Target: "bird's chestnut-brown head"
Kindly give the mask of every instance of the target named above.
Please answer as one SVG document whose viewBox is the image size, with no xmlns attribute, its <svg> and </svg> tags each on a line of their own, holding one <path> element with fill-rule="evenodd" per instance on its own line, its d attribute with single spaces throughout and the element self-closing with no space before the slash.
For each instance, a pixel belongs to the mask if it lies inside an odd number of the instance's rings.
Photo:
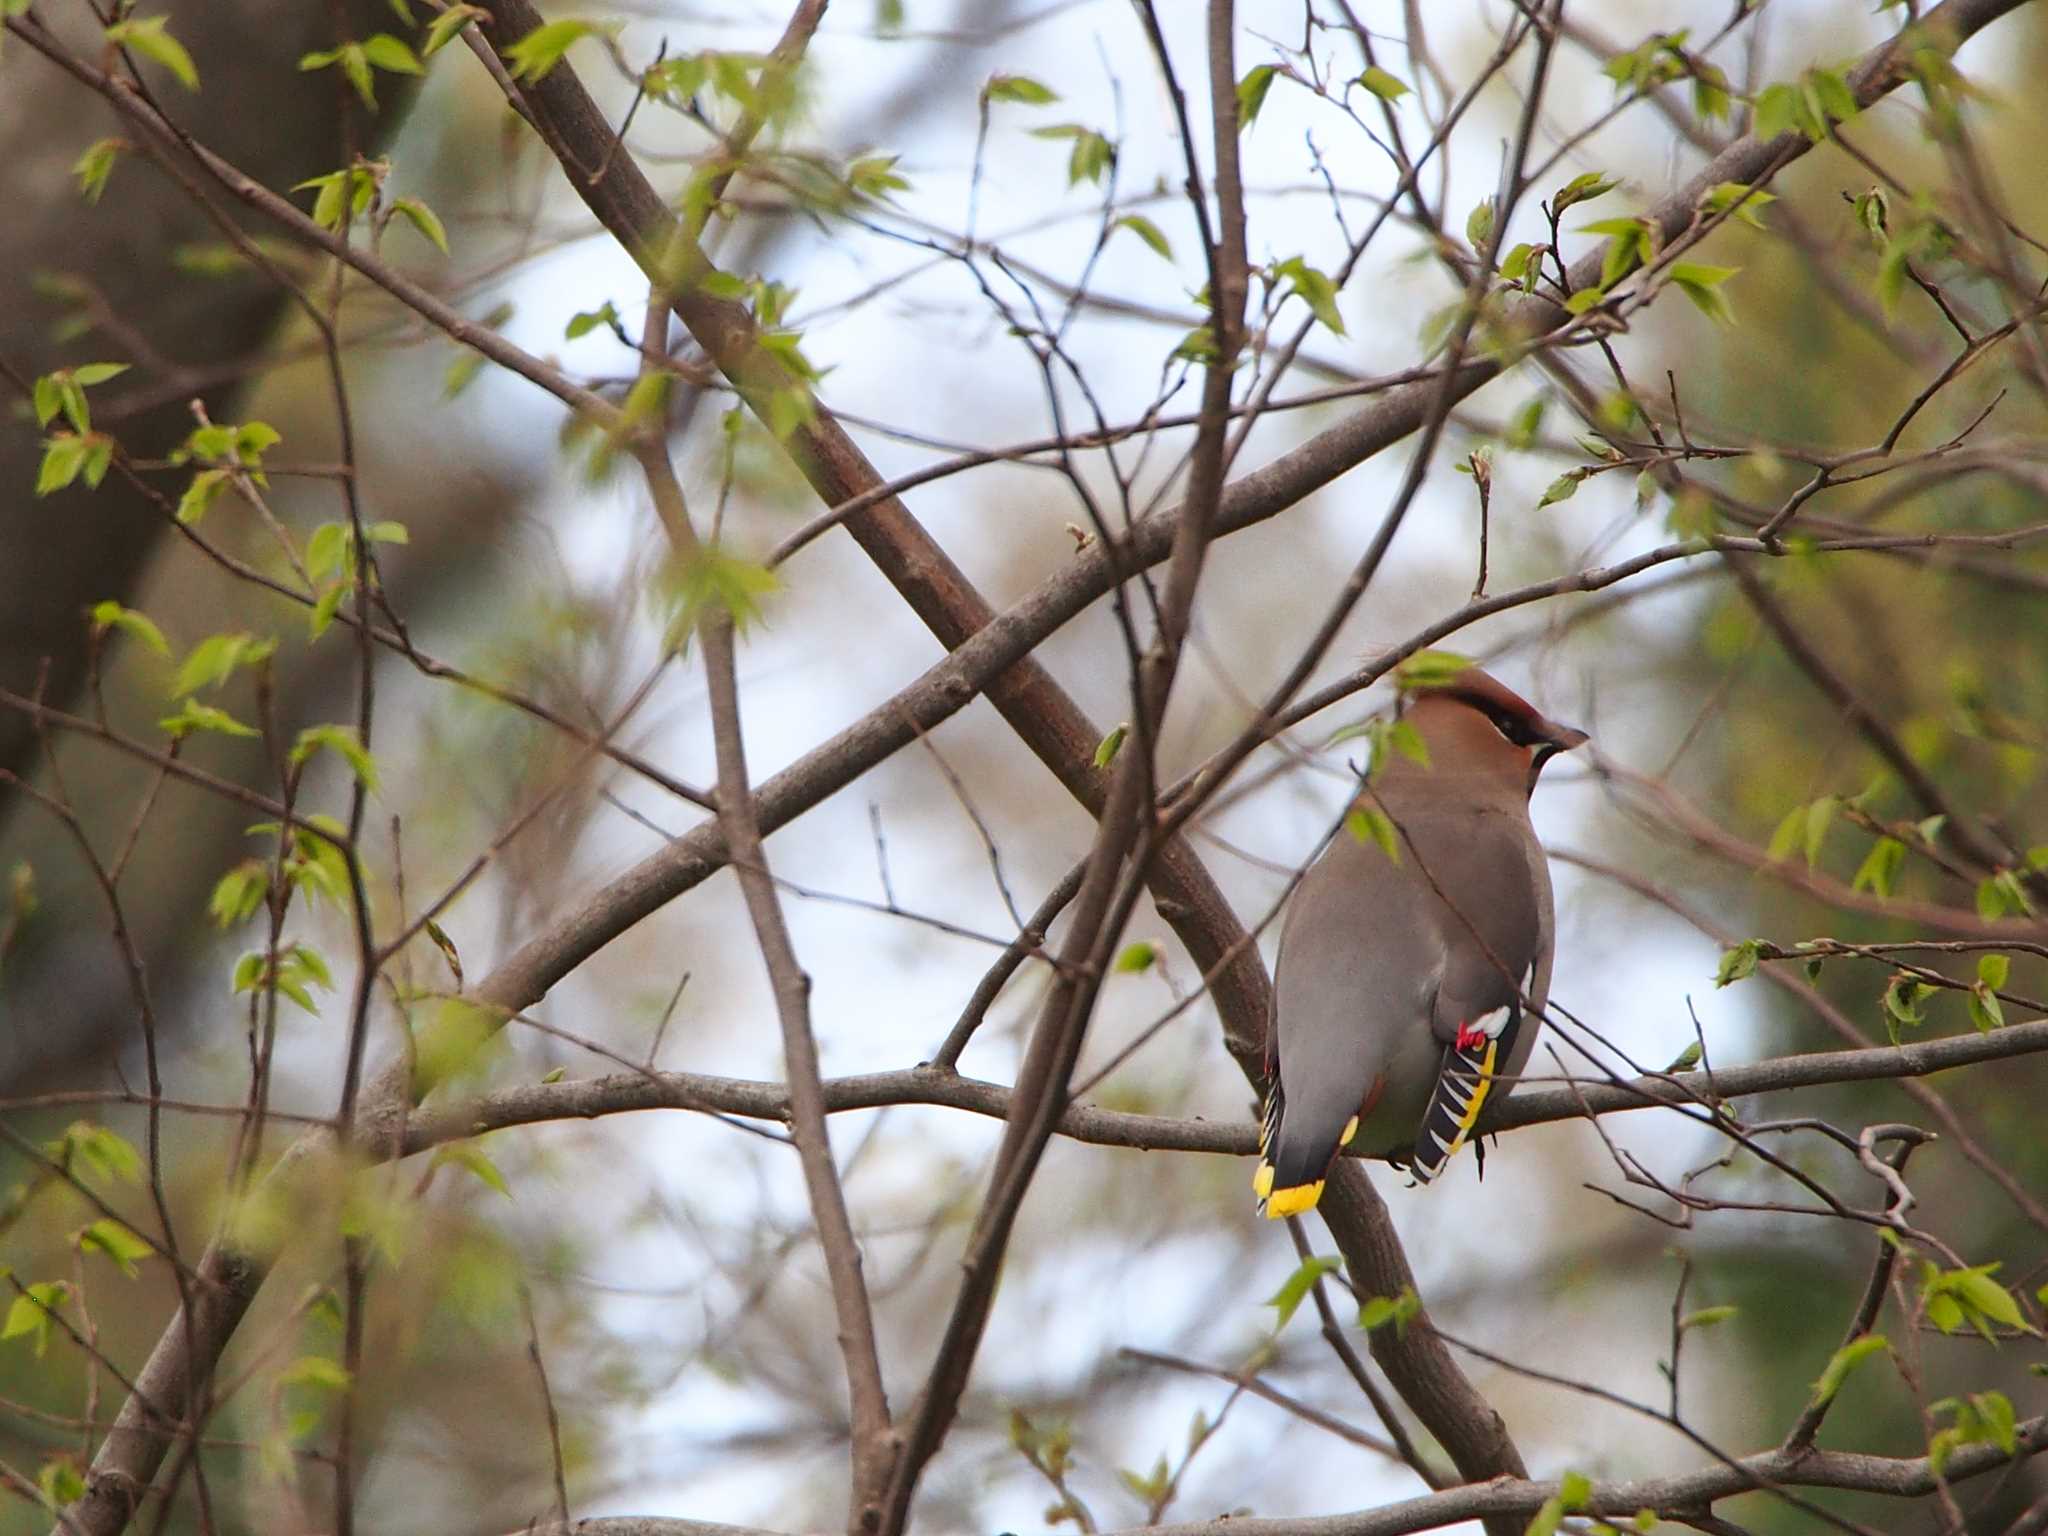
<svg viewBox="0 0 2048 1536">
<path fill-rule="evenodd" d="M 1465 667 L 1439 681 L 1407 686 L 1400 718 L 1413 725 L 1428 747 L 1432 771 L 1491 778 L 1518 789 L 1525 797 L 1532 792 L 1544 765 L 1557 753 L 1574 749 L 1588 740 L 1586 732 L 1550 719 L 1514 691 L 1477 667 Z"/>
</svg>

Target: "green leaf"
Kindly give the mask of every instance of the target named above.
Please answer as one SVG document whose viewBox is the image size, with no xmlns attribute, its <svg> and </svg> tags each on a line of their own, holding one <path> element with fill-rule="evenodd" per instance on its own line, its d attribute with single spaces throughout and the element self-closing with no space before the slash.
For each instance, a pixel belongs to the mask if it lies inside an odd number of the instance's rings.
<svg viewBox="0 0 2048 1536">
<path fill-rule="evenodd" d="M 1802 805 L 1794 807 L 1785 814 L 1775 829 L 1767 847 L 1767 859 L 1771 862 L 1778 862 L 1788 857 L 1802 843 L 1806 822 L 1806 807 Z"/>
<path fill-rule="evenodd" d="M 1030 106 L 1041 106 L 1053 103 L 1060 99 L 1059 94 L 1030 76 L 998 73 L 990 77 L 982 92 L 983 101 L 989 103 L 1012 103 Z"/>
<path fill-rule="evenodd" d="M 82 1163 L 103 1181 L 135 1184 L 142 1182 L 144 1167 L 140 1153 L 123 1137 L 110 1129 L 83 1121 L 72 1122 L 61 1136 L 45 1144 L 45 1150 L 52 1160 L 74 1174 Z"/>
<path fill-rule="evenodd" d="M 1870 890 L 1881 899 L 1889 899 L 1903 866 L 1906 851 L 1905 844 L 1894 838 L 1886 836 L 1878 839 L 1857 870 L 1852 882 L 1852 891 Z"/>
<path fill-rule="evenodd" d="M 1344 1261 L 1338 1255 L 1308 1257 L 1299 1264 L 1282 1285 L 1264 1304 L 1278 1309 L 1273 1329 L 1276 1335 L 1282 1331 L 1318 1281 L 1325 1275 L 1340 1272 Z"/>
<path fill-rule="evenodd" d="M 442 220 L 423 202 L 411 196 L 395 200 L 391 205 L 392 214 L 406 218 L 422 236 L 426 238 L 445 255 L 451 254 Z"/>
<path fill-rule="evenodd" d="M 528 83 L 538 82 L 556 67 L 573 44 L 588 37 L 613 35 L 616 30 L 614 26 L 585 19 L 566 19 L 545 23 L 501 51 L 513 78 Z"/>
<path fill-rule="evenodd" d="M 1970 1399 L 1989 1433 L 1987 1437 L 2009 1457 L 2017 1453 L 2016 1420 L 2013 1405 L 2005 1395 L 1995 1390 L 1979 1394 L 1972 1394 Z"/>
<path fill-rule="evenodd" d="M 67 487 L 77 479 L 85 464 L 88 442 L 86 438 L 70 434 L 64 434 L 45 441 L 45 451 L 39 469 L 34 493 L 39 497 Z"/>
<path fill-rule="evenodd" d="M 1969 1016 L 1974 1027 L 1981 1033 L 1988 1033 L 2004 1025 L 2001 1003 L 1992 989 L 1979 982 L 1966 994 Z"/>
<path fill-rule="evenodd" d="M 1374 65 L 1367 68 L 1357 77 L 1355 83 L 1363 87 L 1382 100 L 1392 103 L 1409 93 L 1409 86 L 1386 70 Z"/>
<path fill-rule="evenodd" d="M 1387 732 L 1387 740 L 1392 748 L 1424 768 L 1430 767 L 1431 758 L 1426 742 L 1412 722 L 1405 720 L 1396 720 Z"/>
<path fill-rule="evenodd" d="M 1749 977 L 1756 972 L 1763 941 L 1749 938 L 1724 951 L 1715 978 L 1716 988 L 1724 987 Z"/>
<path fill-rule="evenodd" d="M 218 468 L 198 470 L 181 496 L 175 514 L 176 521 L 182 525 L 190 526 L 201 520 L 231 481 L 230 471 Z"/>
<path fill-rule="evenodd" d="M 208 912 L 218 927 L 224 930 L 249 919 L 259 909 L 269 891 L 268 867 L 263 861 L 252 858 L 243 861 L 223 875 L 216 884 L 209 899 Z"/>
<path fill-rule="evenodd" d="M 118 1221 L 109 1218 L 95 1221 L 74 1235 L 74 1241 L 80 1252 L 98 1251 L 112 1261 L 130 1278 L 138 1276 L 138 1262 L 153 1256 L 155 1251 L 152 1245 Z"/>
<path fill-rule="evenodd" d="M 190 54 L 167 30 L 168 18 L 162 15 L 146 18 L 131 18 L 106 27 L 103 34 L 109 43 L 130 48 L 168 69 L 189 92 L 199 90 L 199 76 Z"/>
<path fill-rule="evenodd" d="M 321 724 L 308 727 L 301 731 L 290 754 L 290 763 L 299 767 L 322 749 L 333 751 L 344 759 L 357 780 L 366 789 L 374 793 L 379 785 L 375 761 L 363 745 L 354 727 L 335 724 Z"/>
<path fill-rule="evenodd" d="M 1362 802 L 1353 806 L 1346 816 L 1344 822 L 1345 830 L 1360 844 L 1375 843 L 1389 860 L 1398 866 L 1401 862 L 1400 838 L 1396 827 L 1384 811 L 1374 805 Z"/>
<path fill-rule="evenodd" d="M 261 639 L 247 632 L 210 635 L 193 648 L 180 668 L 171 690 L 173 695 L 191 694 L 226 681 L 238 668 L 256 665 L 268 659 L 276 649 L 275 639 Z"/>
<path fill-rule="evenodd" d="M 480 7 L 467 4 L 453 4 L 441 12 L 429 23 L 427 35 L 420 52 L 422 58 L 430 57 L 444 47 L 472 22 L 487 17 L 488 13 Z"/>
<path fill-rule="evenodd" d="M 253 738 L 259 735 L 258 731 L 237 720 L 224 710 L 201 704 L 196 700 L 187 698 L 177 713 L 159 719 L 159 727 L 176 738 L 182 738 L 197 730 L 232 736 Z"/>
<path fill-rule="evenodd" d="M 1525 1528 L 1525 1536 L 1555 1536 L 1567 1511 L 1560 1496 L 1552 1496 L 1543 1503 Z"/>
<path fill-rule="evenodd" d="M 76 1465 L 64 1452 L 49 1457 L 38 1470 L 37 1487 L 47 1508 L 53 1511 L 61 1510 L 85 1496 L 88 1484 Z"/>
<path fill-rule="evenodd" d="M 1923 999 L 1931 989 L 1929 984 L 1916 978 L 1901 974 L 1893 977 L 1889 983 L 1883 1001 L 1884 1010 L 1888 1020 L 1911 1027 L 1916 1027 L 1924 1023 Z"/>
<path fill-rule="evenodd" d="M 52 1330 L 52 1314 L 68 1301 L 72 1291 L 69 1283 L 61 1281 L 31 1283 L 11 1302 L 4 1324 L 0 1324 L 0 1341 L 26 1336 L 33 1338 L 36 1357 L 42 1358 Z"/>
<path fill-rule="evenodd" d="M 1719 323 L 1733 323 L 1733 310 L 1719 288 L 1740 269 L 1685 262 L 1672 264 L 1668 271 L 1669 277 L 1702 313 Z"/>
<path fill-rule="evenodd" d="M 1438 649 L 1424 649 L 1406 658 L 1396 668 L 1396 686 L 1404 693 L 1453 685 L 1474 664 L 1470 656 Z"/>
<path fill-rule="evenodd" d="M 1111 729 L 1099 743 L 1093 758 L 1094 766 L 1099 769 L 1107 768 L 1114 760 L 1126 739 L 1128 731 L 1128 722 L 1124 722 Z"/>
<path fill-rule="evenodd" d="M 1572 470 L 1558 476 L 1548 485 L 1536 505 L 1537 509 L 1571 499 L 1590 472 L 1582 468 Z"/>
<path fill-rule="evenodd" d="M 1994 991 L 2003 990 L 2009 977 L 2010 965 L 2009 956 L 1996 952 L 1981 954 L 1977 967 L 1977 975 L 1980 983 Z"/>
<path fill-rule="evenodd" d="M 1489 196 L 1474 206 L 1468 214 L 1465 227 L 1467 241 L 1475 253 L 1483 253 L 1493 233 L 1496 207 L 1495 199 Z"/>
<path fill-rule="evenodd" d="M 1128 228 L 1157 254 L 1168 261 L 1172 261 L 1172 250 L 1166 237 L 1154 222 L 1144 216 L 1136 214 L 1127 214 L 1117 219 L 1111 229 Z"/>
<path fill-rule="evenodd" d="M 307 1355 L 297 1359 L 280 1371 L 278 1381 L 280 1387 L 305 1387 L 320 1390 L 339 1392 L 347 1389 L 352 1379 L 344 1366 L 323 1356 Z"/>
<path fill-rule="evenodd" d="M 1309 307 L 1317 319 L 1336 335 L 1346 335 L 1344 323 L 1336 303 L 1337 288 L 1327 274 L 1307 264 L 1302 257 L 1295 256 L 1276 263 L 1273 269 L 1273 278 L 1289 283 L 1288 292 L 1301 298 Z"/>
<path fill-rule="evenodd" d="M 1547 407 L 1548 397 L 1539 393 L 1528 400 L 1510 416 L 1504 441 L 1509 448 L 1520 451 L 1529 449 L 1536 442 Z"/>
<path fill-rule="evenodd" d="M 1799 92 L 1790 84 L 1778 83 L 1767 87 L 1756 96 L 1752 121 L 1753 132 L 1759 140 L 1768 141 L 1790 131 L 1801 118 L 1802 110 Z"/>
<path fill-rule="evenodd" d="M 1739 1315 L 1740 1308 L 1731 1304 L 1700 1309 L 1680 1318 L 1679 1327 L 1682 1332 L 1698 1328 L 1716 1326 Z"/>
<path fill-rule="evenodd" d="M 1112 968 L 1117 973 L 1133 973 L 1145 971 L 1154 965 L 1158 957 L 1157 947 L 1148 941 L 1135 941 L 1124 948 L 1117 956 Z"/>
<path fill-rule="evenodd" d="M 1819 859 L 1827 832 L 1842 802 L 1838 797 L 1830 795 L 1817 798 L 1807 808 L 1803 839 L 1805 861 L 1809 869 L 1815 867 Z"/>
<path fill-rule="evenodd" d="M 96 633 L 104 634 L 108 629 L 118 629 L 134 638 L 152 652 L 168 660 L 171 654 L 169 645 L 160 629 L 145 614 L 127 608 L 112 599 L 96 604 L 91 613 L 91 622 Z"/>
<path fill-rule="evenodd" d="M 883 199 L 893 192 L 909 190 L 910 182 L 895 170 L 901 156 L 887 155 L 872 155 L 854 159 L 846 168 L 846 182 L 854 192 L 872 199 Z"/>
<path fill-rule="evenodd" d="M 2032 1332 L 2011 1292 L 1992 1277 L 2001 1264 L 1993 1263 L 1946 1273 L 1942 1278 L 1943 1283 L 1951 1285 L 1954 1293 L 1973 1322 L 1981 1318 L 1998 1325 L 2021 1331 Z"/>
<path fill-rule="evenodd" d="M 405 42 L 396 36 L 386 33 L 376 33 L 361 44 L 362 51 L 370 64 L 383 71 L 417 76 L 425 74 L 424 66 Z"/>
<path fill-rule="evenodd" d="M 1240 133 L 1249 130 L 1260 112 L 1278 70 L 1277 65 L 1264 64 L 1252 67 L 1237 83 L 1236 92 Z"/>
<path fill-rule="evenodd" d="M 1559 216 L 1576 204 L 1597 198 L 1612 190 L 1620 184 L 1618 180 L 1601 171 L 1591 171 L 1575 176 L 1551 196 L 1551 208 L 1553 215 Z"/>
<path fill-rule="evenodd" d="M 1817 1407 L 1829 1403 L 1838 1393 L 1848 1377 L 1864 1360 L 1877 1353 L 1889 1351 L 1888 1339 L 1881 1334 L 1865 1334 L 1848 1342 L 1835 1352 L 1814 1384 L 1812 1404 Z"/>
<path fill-rule="evenodd" d="M 72 165 L 71 171 L 85 200 L 90 204 L 97 204 L 102 195 L 118 155 L 129 146 L 125 140 L 110 137 L 97 140 L 86 149 Z"/>
<path fill-rule="evenodd" d="M 1700 1041 L 1696 1040 L 1687 1045 L 1675 1059 L 1664 1069 L 1668 1073 L 1677 1073 L 1691 1070 L 1698 1065 L 1703 1056 L 1703 1049 Z"/>
<path fill-rule="evenodd" d="M 491 1189 L 509 1199 L 512 1193 L 502 1173 L 477 1144 L 469 1140 L 445 1145 L 434 1155 L 433 1166 L 452 1165 L 465 1169 Z"/>
<path fill-rule="evenodd" d="M 1404 1330 L 1407 1323 L 1420 1313 L 1421 1303 L 1412 1287 L 1405 1287 L 1397 1297 L 1376 1296 L 1368 1299 L 1362 1304 L 1356 1324 L 1363 1330 L 1371 1332 L 1392 1322 L 1398 1330 Z"/>
<path fill-rule="evenodd" d="M 1764 228 L 1761 209 L 1777 199 L 1775 194 L 1737 182 L 1722 182 L 1710 189 L 1701 199 L 1701 206 L 1711 214 L 1722 214 L 1733 208 L 1733 219 L 1758 229 Z"/>
<path fill-rule="evenodd" d="M 620 318 L 614 304 L 608 300 L 596 310 L 576 313 L 565 326 L 565 340 L 576 340 L 600 328 L 608 329 L 619 324 Z"/>
</svg>

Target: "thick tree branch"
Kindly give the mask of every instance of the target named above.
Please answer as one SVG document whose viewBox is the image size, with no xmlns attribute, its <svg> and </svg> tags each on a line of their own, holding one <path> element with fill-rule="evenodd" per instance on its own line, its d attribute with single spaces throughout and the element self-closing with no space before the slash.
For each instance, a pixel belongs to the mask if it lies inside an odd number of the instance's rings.
<svg viewBox="0 0 2048 1536">
<path fill-rule="evenodd" d="M 1901 1498 L 1921 1497 L 1934 1490 L 1938 1479 L 1927 1458 L 1893 1458 L 1811 1449 L 1796 1453 L 1776 1450 L 1674 1477 L 1594 1484 L 1581 1514 L 1625 1521 L 1644 1508 L 1672 1518 L 1706 1510 L 1714 1501 L 1772 1485 L 1849 1490 Z M 1147 1536 L 1406 1536 L 1488 1516 L 1531 1517 L 1560 1490 L 1558 1482 L 1499 1479 L 1485 1484 L 1467 1485 L 1350 1514 L 1295 1518 L 1233 1517 L 1144 1528 Z M 2048 1419 L 2036 1418 L 2017 1426 L 2014 1456 L 1987 1442 L 1960 1448 L 1948 1457 L 1941 1474 L 1950 1482 L 1965 1480 L 2048 1450 Z"/>
<path fill-rule="evenodd" d="M 1649 1075 L 1612 1083 L 1589 1081 L 1558 1087 L 1535 1077 L 1506 1097 L 1485 1122 L 1488 1135 L 1629 1110 L 1706 1105 L 1761 1094 L 1833 1084 L 1911 1079 L 1970 1065 L 2048 1053 L 2048 1019 L 2009 1025 L 1999 1030 L 1890 1046 L 1795 1055 L 1713 1070 Z M 520 1125 L 665 1109 L 787 1121 L 791 1113 L 787 1091 L 779 1083 L 678 1072 L 621 1074 L 517 1086 L 468 1101 L 429 1107 L 411 1117 L 401 1151 L 407 1156 L 447 1142 Z M 1109 1147 L 1251 1156 L 1257 1152 L 1257 1130 L 1251 1122 L 1176 1119 L 1071 1104 L 1059 1118 L 1058 1133 L 1081 1142 Z M 1013 1104 L 1010 1088 L 938 1068 L 914 1068 L 824 1080 L 824 1107 L 832 1113 L 921 1104 L 1007 1120 Z"/>
</svg>

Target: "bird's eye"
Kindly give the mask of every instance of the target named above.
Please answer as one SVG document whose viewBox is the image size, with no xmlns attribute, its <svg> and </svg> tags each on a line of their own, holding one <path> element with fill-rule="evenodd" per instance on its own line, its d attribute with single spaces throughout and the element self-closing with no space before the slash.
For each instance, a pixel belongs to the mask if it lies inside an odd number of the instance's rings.
<svg viewBox="0 0 2048 1536">
<path fill-rule="evenodd" d="M 1489 720 L 1506 740 L 1519 747 L 1527 747 L 1533 745 L 1536 738 L 1530 734 L 1523 722 L 1511 716 L 1488 710 L 1487 715 Z"/>
</svg>

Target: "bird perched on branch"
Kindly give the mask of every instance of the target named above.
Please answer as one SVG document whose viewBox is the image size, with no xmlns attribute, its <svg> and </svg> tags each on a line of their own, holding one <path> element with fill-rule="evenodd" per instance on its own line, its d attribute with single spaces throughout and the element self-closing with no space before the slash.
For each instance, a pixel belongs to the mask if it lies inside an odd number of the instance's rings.
<svg viewBox="0 0 2048 1536">
<path fill-rule="evenodd" d="M 1337 836 L 1300 882 L 1283 926 L 1266 1054 L 1267 1093 L 1255 1190 L 1267 1217 L 1280 1218 L 1314 1208 L 1339 1149 L 1355 1141 L 1367 1153 L 1406 1154 L 1417 1181 L 1433 1179 L 1470 1137 L 1497 1078 L 1519 1074 L 1533 1047 L 1551 976 L 1554 901 L 1545 856 L 1531 825 L 1527 804 L 1547 760 L 1586 741 L 1586 733 L 1553 721 L 1478 668 L 1449 663 L 1406 670 L 1402 715 L 1376 742 L 1375 763 Z"/>
</svg>

